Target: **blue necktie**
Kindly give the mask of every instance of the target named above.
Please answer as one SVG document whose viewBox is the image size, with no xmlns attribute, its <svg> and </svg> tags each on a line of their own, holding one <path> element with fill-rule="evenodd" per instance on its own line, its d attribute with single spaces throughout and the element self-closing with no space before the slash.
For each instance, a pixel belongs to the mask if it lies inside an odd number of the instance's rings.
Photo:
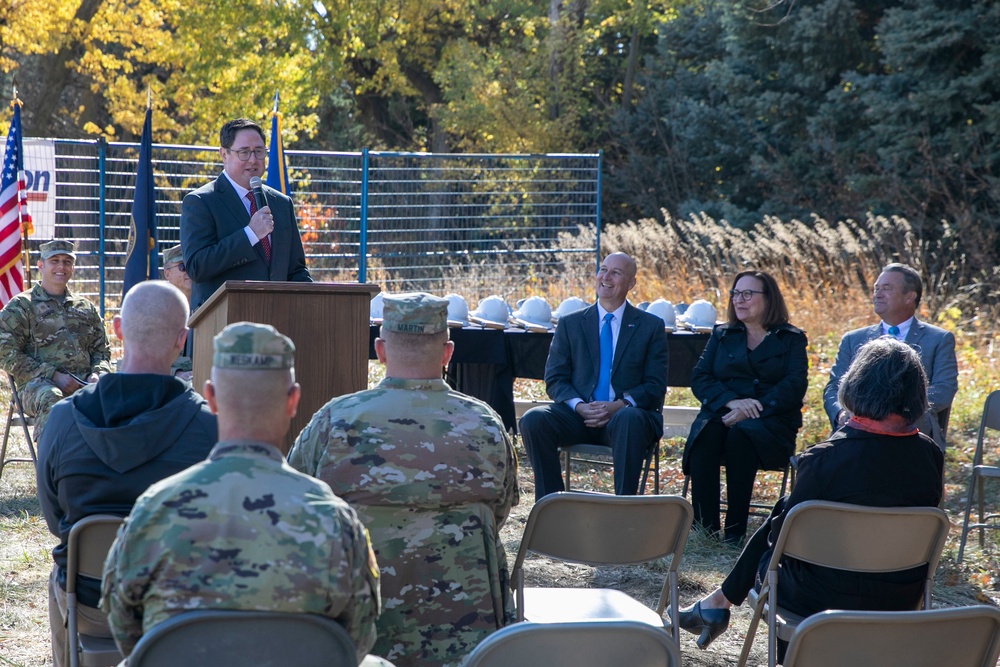
<svg viewBox="0 0 1000 667">
<path fill-rule="evenodd" d="M 898 326 L 893 325 L 888 328 L 888 334 L 898 339 L 900 332 L 900 330 Z"/>
<path fill-rule="evenodd" d="M 611 322 L 614 317 L 612 313 L 607 313 L 604 318 L 604 322 L 600 334 L 600 357 L 599 372 L 594 399 L 600 401 L 610 400 L 611 386 L 610 382 L 611 368 L 613 356 L 613 338 L 611 326 Z"/>
</svg>

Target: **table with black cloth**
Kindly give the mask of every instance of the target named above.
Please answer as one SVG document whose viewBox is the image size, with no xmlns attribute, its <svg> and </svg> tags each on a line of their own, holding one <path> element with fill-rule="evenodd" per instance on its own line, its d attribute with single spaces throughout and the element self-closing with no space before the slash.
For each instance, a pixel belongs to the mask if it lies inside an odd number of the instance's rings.
<svg viewBox="0 0 1000 667">
<path fill-rule="evenodd" d="M 552 332 L 537 333 L 516 329 L 503 330 L 475 327 L 451 328 L 450 333 L 455 349 L 446 374 L 447 382 L 457 390 L 486 402 L 500 415 L 507 430 L 516 431 L 516 418 L 514 406 L 513 385 L 514 378 L 543 379 L 548 350 L 553 336 Z M 691 372 L 708 340 L 709 333 L 675 332 L 668 334 L 669 363 L 667 385 L 674 387 L 690 387 Z M 370 331 L 369 359 L 375 359 L 374 340 L 378 336 L 379 325 L 371 325 Z"/>
</svg>

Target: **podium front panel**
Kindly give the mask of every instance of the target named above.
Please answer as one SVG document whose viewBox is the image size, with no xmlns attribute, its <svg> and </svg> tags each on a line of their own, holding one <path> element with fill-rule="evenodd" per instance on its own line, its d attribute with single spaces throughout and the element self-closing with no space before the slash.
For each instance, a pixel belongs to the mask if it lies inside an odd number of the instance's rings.
<svg viewBox="0 0 1000 667">
<path fill-rule="evenodd" d="M 270 324 L 293 341 L 296 348 L 296 379 L 302 387 L 302 397 L 288 436 L 289 445 L 315 413 L 332 397 L 367 389 L 370 300 L 379 290 L 378 285 L 358 284 L 228 281 L 190 318 L 195 337 L 193 355 L 195 388 L 200 391 L 210 375 L 212 360 L 212 338 L 228 324 L 243 321 Z"/>
</svg>

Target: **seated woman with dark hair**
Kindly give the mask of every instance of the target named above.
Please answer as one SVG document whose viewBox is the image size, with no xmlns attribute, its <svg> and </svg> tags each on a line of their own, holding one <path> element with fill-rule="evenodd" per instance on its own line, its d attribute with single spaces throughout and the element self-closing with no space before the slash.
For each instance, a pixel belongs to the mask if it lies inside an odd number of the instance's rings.
<svg viewBox="0 0 1000 667">
<path fill-rule="evenodd" d="M 780 500 L 765 523 L 754 533 L 721 587 L 679 614 L 679 627 L 698 635 L 698 647 L 705 648 L 729 626 L 730 606 L 742 604 L 752 587 L 759 589 L 785 515 L 795 505 L 812 499 L 880 507 L 938 506 L 943 492 L 943 453 L 931 438 L 917 431 L 913 424 L 927 410 L 926 379 L 918 354 L 905 344 L 886 336 L 863 345 L 839 386 L 839 401 L 854 416 L 828 439 L 799 455 L 797 482 L 791 494 Z M 783 557 L 779 571 L 779 605 L 803 616 L 831 609 L 870 610 L 905 610 L 915 608 L 922 594 L 927 566 L 894 573 L 859 573 L 822 567 Z"/>
<path fill-rule="evenodd" d="M 720 466 L 726 466 L 727 508 L 723 539 L 735 547 L 741 544 L 746 533 L 753 486 L 758 469 L 783 470 L 794 452 L 797 432 L 802 424 L 802 405 L 807 386 L 808 359 L 806 334 L 790 324 L 787 307 L 775 279 L 765 272 L 750 270 L 737 274 L 732 285 L 726 323 L 716 326 L 692 374 L 691 389 L 701 406 L 685 446 L 682 464 L 683 472 L 690 475 L 695 523 L 713 534 L 720 530 Z"/>
</svg>

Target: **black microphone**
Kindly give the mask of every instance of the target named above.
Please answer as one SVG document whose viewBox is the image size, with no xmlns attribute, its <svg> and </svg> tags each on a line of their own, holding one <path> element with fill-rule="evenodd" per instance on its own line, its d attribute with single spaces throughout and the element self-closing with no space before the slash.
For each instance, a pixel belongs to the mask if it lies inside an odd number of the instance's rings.
<svg viewBox="0 0 1000 667">
<path fill-rule="evenodd" d="M 260 210 L 268 205 L 265 195 L 262 189 L 262 182 L 260 178 L 254 175 L 250 180 L 250 189 L 252 193 L 257 210 Z"/>
</svg>

